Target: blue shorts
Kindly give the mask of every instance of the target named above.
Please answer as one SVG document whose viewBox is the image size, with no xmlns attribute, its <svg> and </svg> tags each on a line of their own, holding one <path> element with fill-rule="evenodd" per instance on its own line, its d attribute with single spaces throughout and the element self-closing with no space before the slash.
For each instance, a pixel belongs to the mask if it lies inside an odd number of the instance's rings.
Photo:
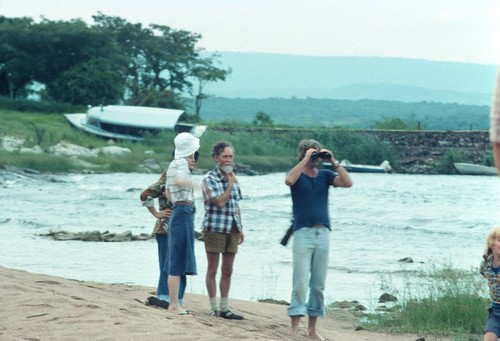
<svg viewBox="0 0 500 341">
<path fill-rule="evenodd" d="M 500 338 L 500 310 L 491 308 L 489 310 L 488 308 L 489 314 L 485 329 L 484 328 L 484 333 L 488 332 L 492 332 L 496 334 L 498 338 L 499 336 Z"/>
</svg>

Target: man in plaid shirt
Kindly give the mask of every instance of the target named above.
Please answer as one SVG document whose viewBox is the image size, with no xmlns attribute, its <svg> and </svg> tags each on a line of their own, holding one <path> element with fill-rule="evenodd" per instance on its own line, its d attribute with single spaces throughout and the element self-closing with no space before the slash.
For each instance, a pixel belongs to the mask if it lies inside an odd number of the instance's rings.
<svg viewBox="0 0 500 341">
<path fill-rule="evenodd" d="M 240 320 L 244 317 L 231 312 L 229 308 L 228 297 L 234 260 L 239 246 L 244 240 L 244 236 L 238 202 L 242 197 L 238 181 L 233 171 L 234 149 L 230 143 L 223 141 L 215 144 L 212 149 L 212 156 L 217 166 L 205 175 L 202 182 L 202 187 L 204 199 L 205 214 L 203 224 L 203 232 L 208 264 L 207 266 L 206 283 L 211 309 L 211 315 L 228 319 Z M 219 285 L 220 291 L 220 307 L 217 303 L 216 295 L 217 291 L 216 278 L 220 255 L 222 254 L 221 276 Z"/>
</svg>

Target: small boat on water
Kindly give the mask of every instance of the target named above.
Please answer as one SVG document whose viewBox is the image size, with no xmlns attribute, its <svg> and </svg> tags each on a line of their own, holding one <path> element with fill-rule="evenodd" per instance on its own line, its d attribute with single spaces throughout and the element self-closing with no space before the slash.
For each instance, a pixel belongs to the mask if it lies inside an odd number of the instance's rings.
<svg viewBox="0 0 500 341">
<path fill-rule="evenodd" d="M 496 167 L 493 167 L 476 164 L 464 163 L 454 163 L 454 166 L 458 173 L 462 175 L 487 175 L 491 176 L 493 175 L 497 175 L 497 171 Z"/>
<path fill-rule="evenodd" d="M 340 161 L 340 165 L 341 165 L 349 172 L 372 173 L 389 173 L 393 170 L 391 166 L 390 165 L 389 161 L 385 160 L 379 165 L 373 165 L 353 164 L 348 161 L 350 160 L 344 160 Z"/>
<path fill-rule="evenodd" d="M 207 127 L 179 122 L 179 117 L 183 114 L 184 110 L 158 108 L 135 106 L 111 106 L 104 106 L 92 107 L 85 113 L 64 114 L 66 118 L 71 125 L 92 134 L 103 137 L 113 139 L 121 139 L 139 141 L 143 139 L 144 134 L 149 133 L 154 134 L 163 130 L 172 130 L 176 132 L 188 132 L 197 137 L 201 137 L 205 131 Z"/>
</svg>

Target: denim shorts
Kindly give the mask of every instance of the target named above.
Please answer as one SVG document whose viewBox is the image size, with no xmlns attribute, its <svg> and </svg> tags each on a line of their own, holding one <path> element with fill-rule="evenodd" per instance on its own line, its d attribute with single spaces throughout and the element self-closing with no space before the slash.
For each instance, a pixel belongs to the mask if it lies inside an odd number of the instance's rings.
<svg viewBox="0 0 500 341">
<path fill-rule="evenodd" d="M 500 338 L 500 311 L 495 309 L 490 308 L 488 311 L 489 311 L 489 315 L 487 321 L 486 326 L 484 330 L 484 333 L 488 332 L 492 332 L 496 334 L 498 338 L 499 336 Z"/>
</svg>

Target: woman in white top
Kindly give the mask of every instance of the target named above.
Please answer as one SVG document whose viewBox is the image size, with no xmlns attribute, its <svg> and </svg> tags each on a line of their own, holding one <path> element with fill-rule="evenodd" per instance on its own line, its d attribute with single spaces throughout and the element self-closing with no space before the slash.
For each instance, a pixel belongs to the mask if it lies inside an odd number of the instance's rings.
<svg viewBox="0 0 500 341">
<path fill-rule="evenodd" d="M 169 310 L 175 312 L 179 315 L 188 316 L 192 316 L 192 314 L 180 305 L 178 299 L 178 293 L 180 285 L 181 276 L 197 274 L 194 246 L 195 239 L 194 232 L 194 217 L 195 209 L 194 205 L 193 184 L 191 178 L 191 171 L 195 166 L 196 162 L 195 157 L 195 153 L 199 148 L 199 139 L 188 133 L 179 133 L 174 140 L 175 146 L 175 155 L 174 159 L 170 164 L 167 171 L 166 187 L 166 195 L 172 203 L 173 207 L 169 223 L 168 254 L 168 269 L 165 270 L 168 274 L 168 285 L 170 296 L 170 301 Z"/>
</svg>

